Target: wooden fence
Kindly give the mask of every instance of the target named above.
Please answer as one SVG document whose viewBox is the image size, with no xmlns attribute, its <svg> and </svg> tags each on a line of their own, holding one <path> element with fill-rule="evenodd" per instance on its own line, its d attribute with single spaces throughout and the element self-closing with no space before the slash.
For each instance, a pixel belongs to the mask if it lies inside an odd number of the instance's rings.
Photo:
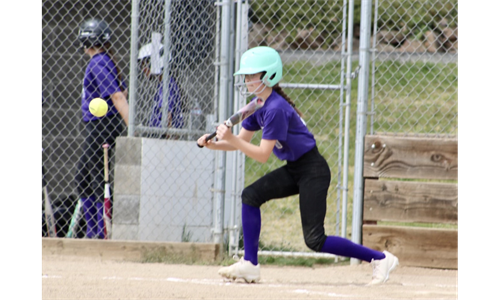
<svg viewBox="0 0 500 300">
<path fill-rule="evenodd" d="M 379 250 L 387 250 L 398 257 L 401 265 L 422 267 L 458 269 L 458 228 L 446 224 L 458 224 L 458 140 L 453 138 L 433 138 L 369 135 L 365 137 L 364 172 L 363 245 Z"/>
</svg>

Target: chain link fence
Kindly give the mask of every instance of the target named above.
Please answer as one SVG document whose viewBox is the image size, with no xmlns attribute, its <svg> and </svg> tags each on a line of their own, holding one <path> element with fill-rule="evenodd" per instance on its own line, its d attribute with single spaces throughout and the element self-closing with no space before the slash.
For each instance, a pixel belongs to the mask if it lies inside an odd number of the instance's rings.
<svg viewBox="0 0 500 300">
<path fill-rule="evenodd" d="M 250 1 L 251 8 L 249 17 L 250 23 L 248 38 L 248 48 L 259 46 L 270 46 L 280 53 L 283 63 L 283 78 L 280 85 L 304 114 L 303 118 L 309 129 L 314 135 L 319 149 L 329 164 L 332 174 L 332 179 L 327 200 L 328 206 L 325 222 L 325 230 L 328 235 L 343 235 L 341 226 L 342 220 L 341 187 L 342 183 L 343 149 L 344 104 L 347 86 L 345 75 L 347 71 L 347 1 L 255 1 Z M 299 207 L 299 195 L 271 201 L 261 207 L 262 219 L 262 226 L 259 250 L 261 254 L 317 255 L 307 248 L 303 239 Z M 245 186 L 285 163 L 272 156 L 265 165 L 246 159 Z M 259 134 L 254 139 L 260 139 Z"/>
<path fill-rule="evenodd" d="M 80 24 L 91 18 L 101 19 L 109 24 L 114 58 L 123 75 L 127 89 L 130 112 L 130 125 L 122 131 L 115 145 L 111 145 L 110 176 L 112 207 L 112 229 L 108 228 L 110 238 L 117 239 L 211 242 L 212 211 L 213 157 L 202 152 L 194 145 L 194 140 L 213 126 L 215 105 L 214 90 L 216 85 L 214 55 L 217 15 L 214 1 L 98 1 L 46 0 L 42 2 L 42 83 L 43 87 L 42 124 L 43 172 L 49 198 L 52 202 L 58 237 L 73 237 L 84 238 L 87 227 L 85 211 L 80 205 L 75 179 L 84 141 L 84 126 L 81 107 L 83 77 L 90 57 L 78 49 L 78 31 Z M 42 236 L 48 236 L 45 215 L 42 214 Z M 100 170 L 104 154 L 98 152 Z M 74 227 L 69 227 L 75 216 L 79 216 Z M 131 20 L 135 15 L 137 22 L 135 26 Z M 99 200 L 104 195 L 96 195 Z"/>
<path fill-rule="evenodd" d="M 48 195 L 52 203 L 58 237 L 65 237 L 76 205 L 79 198 L 76 191 L 75 179 L 77 163 L 82 152 L 84 125 L 82 119 L 81 103 L 82 93 L 82 82 L 89 57 L 78 49 L 78 28 L 86 20 L 92 18 L 101 18 L 108 23 L 112 31 L 112 46 L 117 63 L 128 85 L 130 38 L 130 1 L 83 1 L 61 0 L 43 0 L 42 5 L 42 147 L 42 160 Z M 86 225 L 83 217 L 75 233 L 76 237 L 84 237 Z M 42 234 L 47 235 L 45 224 L 42 224 Z M 42 223 L 46 222 L 42 215 Z M 110 182 L 113 183 L 113 175 Z"/>
<path fill-rule="evenodd" d="M 317 140 L 318 148 L 328 162 L 332 173 L 325 228 L 328 235 L 350 236 L 353 164 L 354 151 L 348 151 L 354 143 L 355 113 L 358 84 L 356 63 L 359 47 L 360 2 L 356 0 L 350 10 L 349 1 L 262 1 L 228 1 L 130 0 L 98 1 L 44 0 L 42 4 L 42 83 L 43 88 L 42 131 L 43 165 L 50 198 L 54 209 L 59 237 L 65 237 L 78 200 L 74 178 L 83 140 L 83 127 L 80 104 L 83 74 L 89 58 L 77 51 L 75 45 L 79 24 L 91 17 L 101 18 L 110 24 L 115 57 L 129 88 L 130 124 L 117 140 L 111 172 L 113 214 L 111 239 L 208 242 L 216 240 L 219 234 L 232 251 L 241 251 L 243 244 L 240 229 L 241 192 L 244 187 L 284 163 L 272 157 L 265 166 L 238 154 L 222 154 L 198 149 L 194 144 L 195 139 L 219 123 L 244 102 L 233 88 L 233 73 L 237 67 L 239 56 L 248 48 L 264 45 L 275 48 L 281 55 L 284 66 L 284 76 L 280 85 L 304 114 L 304 119 Z M 369 131 L 399 134 L 457 135 L 457 60 L 458 56 L 457 1 L 373 0 L 371 54 Z M 303 242 L 297 196 L 268 202 L 262 209 L 261 253 L 313 255 Z M 81 217 L 76 237 L 85 237 L 85 219 Z M 148 60 L 138 60 L 147 48 L 154 50 Z M 179 105 L 175 115 L 169 105 L 175 100 Z M 42 235 L 47 236 L 45 220 L 42 216 Z M 172 87 L 177 87 L 178 93 L 171 94 Z M 143 68 L 150 63 L 149 73 Z M 169 99 L 160 105 L 160 99 Z"/>
<path fill-rule="evenodd" d="M 370 132 L 410 135 L 424 135 L 455 136 L 458 132 L 458 0 L 440 1 L 432 0 L 412 1 L 374 0 L 374 23 L 372 42 L 373 48 L 371 104 L 373 114 L 371 117 Z"/>
</svg>

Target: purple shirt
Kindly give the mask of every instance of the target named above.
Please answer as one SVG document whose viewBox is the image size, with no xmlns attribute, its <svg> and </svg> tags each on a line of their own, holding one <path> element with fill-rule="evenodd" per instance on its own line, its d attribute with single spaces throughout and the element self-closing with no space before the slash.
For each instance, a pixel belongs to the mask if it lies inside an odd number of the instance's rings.
<svg viewBox="0 0 500 300">
<path fill-rule="evenodd" d="M 295 161 L 304 154 L 312 149 L 316 144 L 314 137 L 309 131 L 293 107 L 281 96 L 274 90 L 265 102 L 264 106 L 242 122 L 242 127 L 250 131 L 256 131 L 262 129 L 262 138 L 269 140 L 277 140 L 273 152 L 280 160 Z"/>
<path fill-rule="evenodd" d="M 181 97 L 179 88 L 177 84 L 173 78 L 170 78 L 169 89 L 169 93 L 168 110 L 172 115 L 172 122 L 171 127 L 176 128 L 182 128 L 184 125 L 181 103 Z M 162 112 L 163 96 L 163 86 L 162 81 L 159 82 L 157 94 L 156 93 L 154 100 L 154 109 L 153 114 L 150 119 L 149 126 L 154 127 L 160 127 L 161 125 Z"/>
<path fill-rule="evenodd" d="M 93 116 L 90 112 L 88 107 L 91 100 L 98 97 L 101 98 L 107 102 L 109 108 L 106 116 L 110 116 L 118 113 L 117 109 L 114 106 L 110 96 L 115 93 L 121 91 L 119 84 L 116 67 L 111 58 L 106 53 L 102 52 L 97 54 L 92 57 L 86 69 L 83 81 L 82 98 L 81 103 L 83 120 L 86 122 L 99 119 L 99 117 Z M 122 83 L 123 88 L 126 88 L 125 83 Z"/>
</svg>

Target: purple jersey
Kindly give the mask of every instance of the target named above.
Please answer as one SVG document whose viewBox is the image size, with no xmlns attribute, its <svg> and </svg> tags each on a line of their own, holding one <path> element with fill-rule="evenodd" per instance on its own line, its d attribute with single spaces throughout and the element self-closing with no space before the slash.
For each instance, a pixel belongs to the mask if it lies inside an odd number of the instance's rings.
<svg viewBox="0 0 500 300">
<path fill-rule="evenodd" d="M 117 109 L 114 106 L 110 96 L 115 93 L 121 91 L 119 84 L 116 67 L 113 61 L 105 52 L 102 52 L 94 55 L 91 59 L 86 69 L 83 81 L 82 98 L 81 103 L 83 119 L 86 122 L 100 118 L 92 115 L 89 110 L 89 102 L 95 98 L 101 98 L 107 102 L 109 108 L 106 116 L 110 116 L 118 113 Z M 124 90 L 126 87 L 124 83 L 122 83 Z"/>
<path fill-rule="evenodd" d="M 277 140 L 273 152 L 280 160 L 295 161 L 304 154 L 312 149 L 316 144 L 314 137 L 309 131 L 295 110 L 283 97 L 274 90 L 265 102 L 264 106 L 257 111 L 242 122 L 242 127 L 250 131 L 256 131 L 262 129 L 262 138 L 269 140 Z"/>
<path fill-rule="evenodd" d="M 172 116 L 172 122 L 171 127 L 176 128 L 182 128 L 184 125 L 181 103 L 181 99 L 180 90 L 177 84 L 173 78 L 170 78 L 169 91 L 168 112 L 170 112 Z M 153 114 L 150 119 L 149 126 L 154 127 L 160 127 L 161 125 L 162 112 L 163 96 L 163 85 L 160 81 L 158 88 L 157 94 L 155 95 L 154 102 L 154 107 Z"/>
</svg>

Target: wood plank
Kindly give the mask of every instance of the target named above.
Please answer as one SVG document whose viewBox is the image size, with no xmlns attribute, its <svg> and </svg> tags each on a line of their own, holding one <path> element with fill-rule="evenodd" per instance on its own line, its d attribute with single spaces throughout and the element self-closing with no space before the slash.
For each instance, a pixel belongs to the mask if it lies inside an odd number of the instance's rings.
<svg viewBox="0 0 500 300">
<path fill-rule="evenodd" d="M 409 222 L 438 223 L 458 224 L 458 185 L 450 183 L 422 182 L 391 181 L 366 179 L 364 187 L 364 201 L 363 220 L 382 221 Z"/>
<path fill-rule="evenodd" d="M 363 225 L 363 245 L 379 251 L 387 250 L 397 256 L 401 266 L 427 267 L 431 268 L 454 269 L 458 268 L 458 230 L 406 227 L 391 226 L 369 225 Z"/>
<path fill-rule="evenodd" d="M 220 259 L 220 245 L 209 243 L 191 243 L 169 242 L 154 242 L 132 241 L 104 240 L 78 239 L 42 238 L 42 255 L 66 255 L 90 257 L 94 257 L 102 259 L 136 261 L 142 261 L 148 258 L 148 256 L 161 256 L 180 257 L 195 261 L 214 262 Z"/>
<path fill-rule="evenodd" d="M 458 140 L 455 138 L 434 138 L 368 135 L 365 138 L 364 165 L 364 177 L 406 178 L 415 179 L 433 179 L 458 180 Z"/>
</svg>

